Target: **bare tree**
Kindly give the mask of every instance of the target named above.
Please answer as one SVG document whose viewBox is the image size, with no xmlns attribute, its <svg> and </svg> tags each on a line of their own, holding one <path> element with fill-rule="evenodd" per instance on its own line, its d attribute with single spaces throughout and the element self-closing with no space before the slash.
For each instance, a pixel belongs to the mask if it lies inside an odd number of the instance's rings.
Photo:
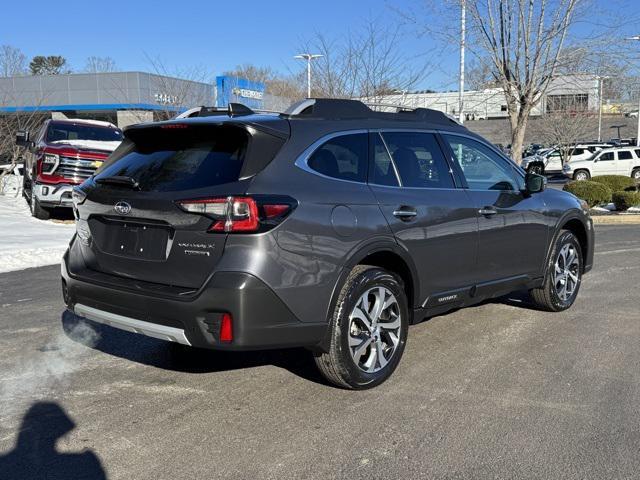
<svg viewBox="0 0 640 480">
<path fill-rule="evenodd" d="M 84 71 L 90 73 L 96 73 L 113 72 L 117 70 L 116 63 L 114 59 L 110 57 L 105 57 L 91 56 L 87 58 L 85 67 Z"/>
<path fill-rule="evenodd" d="M 566 163 L 572 154 L 575 146 L 579 141 L 583 140 L 592 132 L 593 122 L 593 115 L 588 112 L 572 111 L 574 112 L 553 112 L 546 115 L 541 118 L 538 123 L 540 129 L 541 139 L 544 143 L 551 145 L 556 145 L 560 152 L 562 164 Z"/>
<path fill-rule="evenodd" d="M 313 77 L 312 94 L 316 96 L 344 98 L 364 98 L 372 102 L 378 101 L 384 96 L 392 92 L 400 92 L 414 88 L 418 82 L 424 78 L 427 66 L 423 64 L 415 67 L 416 62 L 405 53 L 401 46 L 402 28 L 397 25 L 390 26 L 385 22 L 370 20 L 359 29 L 352 30 L 342 38 L 330 38 L 319 32 L 301 48 L 324 55 L 312 63 Z"/>
<path fill-rule="evenodd" d="M 0 45 L 0 77 L 6 77 L 28 74 L 27 63 L 27 58 L 21 50 L 10 45 Z"/>
<path fill-rule="evenodd" d="M 304 97 L 305 94 L 300 79 L 290 75 L 283 75 L 275 71 L 270 67 L 261 67 L 250 64 L 243 64 L 230 71 L 224 72 L 224 75 L 248 79 L 248 80 L 258 82 L 265 84 L 265 91 L 267 94 L 292 101 Z"/>
<path fill-rule="evenodd" d="M 154 93 L 156 102 L 164 108 L 158 113 L 162 120 L 174 117 L 177 109 L 211 104 L 214 99 L 208 97 L 206 88 L 202 84 L 212 84 L 211 74 L 202 67 L 183 67 L 175 68 L 169 67 L 158 57 L 152 57 L 145 55 L 155 75 L 152 79 L 156 92 Z"/>
<path fill-rule="evenodd" d="M 28 130 L 33 136 L 47 116 L 38 109 L 45 101 L 46 95 L 42 93 L 34 102 L 35 108 L 25 111 L 19 111 L 11 113 L 0 114 L 0 158 L 13 166 L 19 163 L 21 156 L 24 152 L 24 148 L 16 145 L 15 141 L 18 131 Z M 16 105 L 17 95 L 10 83 L 10 82 L 0 82 L 0 105 Z M 5 184 L 4 177 L 13 169 L 9 168 L 0 173 L 0 194 L 2 194 L 2 188 Z"/>
</svg>

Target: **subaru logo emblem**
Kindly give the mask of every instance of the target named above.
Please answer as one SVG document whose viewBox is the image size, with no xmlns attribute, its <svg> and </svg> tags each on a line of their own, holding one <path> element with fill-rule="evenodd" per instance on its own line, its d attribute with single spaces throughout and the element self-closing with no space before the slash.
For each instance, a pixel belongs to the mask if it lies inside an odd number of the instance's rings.
<svg viewBox="0 0 640 480">
<path fill-rule="evenodd" d="M 118 214 L 122 215 L 126 215 L 130 213 L 131 209 L 131 205 L 124 201 L 120 201 L 115 204 L 114 209 Z"/>
</svg>

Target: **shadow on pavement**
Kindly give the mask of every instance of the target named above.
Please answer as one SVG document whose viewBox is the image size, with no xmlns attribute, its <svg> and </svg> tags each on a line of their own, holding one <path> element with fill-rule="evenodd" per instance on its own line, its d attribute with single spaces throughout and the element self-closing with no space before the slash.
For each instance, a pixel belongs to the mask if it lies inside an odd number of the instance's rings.
<svg viewBox="0 0 640 480">
<path fill-rule="evenodd" d="M 0 455 L 0 479 L 107 479 L 99 459 L 93 451 L 87 450 L 77 453 L 62 453 L 56 450 L 56 441 L 75 428 L 75 424 L 58 404 L 51 402 L 40 402 L 32 405 L 24 415 L 18 436 L 17 442 L 14 449 L 5 454 Z"/>
<path fill-rule="evenodd" d="M 131 361 L 168 370 L 189 373 L 213 373 L 271 365 L 284 369 L 300 377 L 313 382 L 328 385 L 318 372 L 310 352 L 303 348 L 277 350 L 230 352 L 194 348 L 151 338 L 141 335 L 124 331 L 83 319 L 88 324 L 99 334 L 99 340 L 88 344 L 73 335 L 74 326 L 79 320 L 72 312 L 64 311 L 61 319 L 65 333 L 74 341 L 108 354 Z"/>
</svg>

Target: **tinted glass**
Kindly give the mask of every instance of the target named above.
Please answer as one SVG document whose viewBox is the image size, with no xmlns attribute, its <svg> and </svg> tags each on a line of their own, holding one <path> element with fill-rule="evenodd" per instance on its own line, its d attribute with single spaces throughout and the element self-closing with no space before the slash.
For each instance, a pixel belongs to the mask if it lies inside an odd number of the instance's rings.
<svg viewBox="0 0 640 480">
<path fill-rule="evenodd" d="M 105 141 L 121 141 L 123 137 L 121 130 L 113 128 L 89 125 L 79 125 L 79 124 L 51 122 L 46 134 L 46 142 L 62 142 L 66 140 L 82 140 Z"/>
<path fill-rule="evenodd" d="M 399 186 L 397 176 L 386 148 L 379 134 L 377 133 L 372 135 L 373 141 L 373 163 L 369 182 L 373 184 L 391 186 Z"/>
<path fill-rule="evenodd" d="M 621 160 L 629 160 L 633 158 L 631 152 L 632 151 L 619 151 L 618 154 L 618 159 Z"/>
<path fill-rule="evenodd" d="M 571 153 L 571 155 L 582 155 L 585 151 L 585 149 L 581 148 L 575 148 Z"/>
<path fill-rule="evenodd" d="M 194 189 L 237 181 L 243 164 L 248 143 L 248 134 L 242 129 L 230 127 L 218 127 L 214 128 L 198 128 L 162 130 L 157 127 L 137 134 L 131 149 L 114 161 L 107 164 L 98 172 L 97 179 L 113 176 L 128 176 L 137 181 L 142 191 L 174 191 Z"/>
<path fill-rule="evenodd" d="M 328 141 L 315 151 L 308 161 L 308 166 L 312 169 L 324 175 L 334 178 L 345 180 L 361 182 L 365 182 L 368 160 L 368 134 L 351 134 L 336 137 Z"/>
<path fill-rule="evenodd" d="M 388 147 L 400 177 L 403 186 L 421 188 L 454 188 L 454 183 L 446 161 L 434 135 L 429 133 L 397 132 L 383 132 L 383 137 Z"/>
<path fill-rule="evenodd" d="M 610 161 L 614 160 L 614 153 L 612 152 L 605 152 L 597 159 L 600 161 Z"/>
<path fill-rule="evenodd" d="M 522 180 L 517 178 L 510 163 L 489 148 L 469 138 L 450 135 L 443 136 L 451 147 L 455 161 L 457 161 L 467 181 L 469 188 L 481 190 L 519 190 L 522 186 Z"/>
<path fill-rule="evenodd" d="M 640 149 L 636 150 L 634 150 L 635 154 L 639 159 L 640 157 Z"/>
</svg>

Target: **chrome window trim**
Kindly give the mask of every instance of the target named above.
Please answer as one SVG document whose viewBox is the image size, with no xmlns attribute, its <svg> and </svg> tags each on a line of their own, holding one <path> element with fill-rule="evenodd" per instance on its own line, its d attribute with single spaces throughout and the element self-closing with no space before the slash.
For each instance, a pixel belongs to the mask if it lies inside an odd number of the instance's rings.
<svg viewBox="0 0 640 480">
<path fill-rule="evenodd" d="M 322 146 L 330 140 L 338 137 L 359 134 L 368 134 L 368 129 L 359 129 L 355 130 L 348 130 L 330 133 L 323 136 L 315 141 L 300 154 L 294 163 L 295 166 L 307 172 L 326 179 L 360 185 L 368 185 L 366 180 L 362 182 L 338 178 L 325 175 L 313 169 L 308 165 L 308 161 L 313 154 Z M 368 169 L 368 157 L 366 160 Z"/>
</svg>

